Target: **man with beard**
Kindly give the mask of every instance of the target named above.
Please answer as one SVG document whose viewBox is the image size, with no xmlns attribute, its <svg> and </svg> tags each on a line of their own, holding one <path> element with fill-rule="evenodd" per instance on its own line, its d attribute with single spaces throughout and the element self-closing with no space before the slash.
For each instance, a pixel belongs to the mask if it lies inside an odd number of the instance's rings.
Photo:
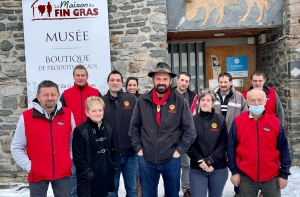
<svg viewBox="0 0 300 197">
<path fill-rule="evenodd" d="M 48 80 L 39 83 L 36 97 L 33 101 L 33 108 L 27 110 L 23 112 L 19 120 L 11 146 L 12 155 L 19 166 L 28 171 L 28 177 L 30 196 L 46 196 L 49 183 L 51 183 L 54 195 L 57 197 L 70 197 L 70 179 L 72 163 L 70 155 L 71 155 L 71 138 L 75 123 L 71 110 L 62 106 L 58 100 L 59 96 L 59 92 L 57 84 Z"/>
<path fill-rule="evenodd" d="M 122 172 L 127 197 L 137 197 L 138 195 L 137 189 L 138 165 L 138 159 L 133 148 L 132 149 L 130 138 L 128 134 L 129 130 L 130 122 L 134 107 L 136 103 L 136 99 L 135 95 L 128 93 L 122 91 L 123 78 L 120 72 L 114 69 L 108 76 L 107 81 L 108 87 L 109 85 L 109 90 L 106 95 L 101 98 L 104 100 L 105 106 L 105 111 L 104 115 L 103 120 L 109 123 L 113 127 L 116 132 L 115 134 L 115 138 L 117 145 L 118 150 L 120 154 L 119 159 L 119 167 L 116 173 L 115 178 L 115 183 L 116 191 L 109 193 L 109 197 L 118 197 L 118 192 L 120 175 Z"/>
<path fill-rule="evenodd" d="M 188 103 L 189 105 L 191 114 L 195 114 L 197 110 L 196 108 L 197 108 L 198 95 L 189 89 L 190 82 L 191 80 L 191 76 L 189 73 L 185 72 L 181 72 L 177 77 L 176 81 L 177 85 L 178 86 L 174 87 L 174 91 L 178 93 L 184 97 Z M 185 153 L 181 155 L 181 163 L 182 167 L 181 182 L 182 192 L 183 190 L 184 196 L 182 197 L 189 197 L 191 196 L 189 180 L 190 163 L 190 159 L 186 153 Z"/>
<path fill-rule="evenodd" d="M 88 79 L 88 72 L 86 68 L 82 65 L 78 65 L 73 69 L 74 86 L 64 91 L 61 96 L 60 99 L 62 106 L 66 107 L 70 109 L 74 115 L 76 126 L 78 126 L 85 122 L 87 118 L 85 111 L 85 102 L 88 97 L 95 96 L 101 96 L 100 92 L 96 89 L 90 86 L 89 85 L 87 81 Z M 72 171 L 72 175 L 70 180 L 71 182 L 71 196 L 73 197 L 77 197 L 77 184 L 76 169 L 74 164 L 73 163 Z"/>
<path fill-rule="evenodd" d="M 158 63 L 155 69 L 148 73 L 148 76 L 152 78 L 154 88 L 148 93 L 141 95 L 138 100 L 133 113 L 131 121 L 130 133 L 133 147 L 138 154 L 140 177 L 143 197 L 152 197 L 157 196 L 157 190 L 160 174 L 163 178 L 166 197 L 179 197 L 180 185 L 180 174 L 181 166 L 180 155 L 187 152 L 189 147 L 196 137 L 196 132 L 190 109 L 184 98 L 173 91 L 170 86 L 172 82 L 172 78 L 176 77 L 176 74 L 172 73 L 169 66 L 165 63 Z"/>
</svg>

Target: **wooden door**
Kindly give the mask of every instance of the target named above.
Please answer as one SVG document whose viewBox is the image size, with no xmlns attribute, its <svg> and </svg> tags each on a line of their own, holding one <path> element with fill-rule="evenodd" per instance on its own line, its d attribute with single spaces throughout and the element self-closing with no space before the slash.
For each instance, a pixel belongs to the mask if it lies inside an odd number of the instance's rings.
<svg viewBox="0 0 300 197">
<path fill-rule="evenodd" d="M 225 72 L 227 71 L 226 66 L 226 57 L 239 56 L 247 56 L 248 58 L 248 77 L 240 77 L 237 79 L 243 79 L 244 86 L 242 87 L 236 87 L 236 90 L 242 92 L 246 90 L 248 90 L 251 85 L 250 80 L 250 76 L 256 69 L 256 46 L 254 45 L 238 45 L 234 46 L 215 46 L 207 47 L 205 48 L 206 54 L 206 86 L 209 87 L 209 79 L 213 79 L 212 60 L 212 56 L 216 56 L 218 59 L 219 63 L 221 67 L 221 72 Z"/>
</svg>

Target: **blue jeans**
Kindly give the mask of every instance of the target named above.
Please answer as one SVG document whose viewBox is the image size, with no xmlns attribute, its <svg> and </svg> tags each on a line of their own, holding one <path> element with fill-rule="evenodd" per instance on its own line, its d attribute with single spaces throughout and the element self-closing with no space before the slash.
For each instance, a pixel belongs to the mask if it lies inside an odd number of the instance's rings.
<svg viewBox="0 0 300 197">
<path fill-rule="evenodd" d="M 154 164 L 150 162 L 149 162 L 142 156 L 138 156 L 139 164 L 140 182 L 141 180 L 142 196 L 145 197 L 157 197 L 157 189 L 159 181 L 160 175 L 161 174 L 164 182 L 165 196 L 168 197 L 179 197 L 180 186 L 180 182 L 181 162 L 180 157 L 178 158 L 172 158 L 169 160 L 163 163 L 159 164 Z"/>
<path fill-rule="evenodd" d="M 73 163 L 72 167 L 71 171 L 72 169 L 72 174 L 70 178 L 70 185 L 71 193 L 71 197 L 77 197 L 77 182 L 76 169 L 74 163 Z"/>
<path fill-rule="evenodd" d="M 137 187 L 138 169 L 138 159 L 136 154 L 127 154 L 129 155 L 125 155 L 119 156 L 119 167 L 116 173 L 115 178 L 115 185 L 116 189 L 115 192 L 109 192 L 109 197 L 118 197 L 120 174 L 122 173 L 123 176 L 126 193 L 126 197 L 138 197 Z"/>
<path fill-rule="evenodd" d="M 223 190 L 227 180 L 228 176 L 228 171 L 229 170 L 226 168 L 215 170 L 211 172 L 206 172 L 199 169 L 190 169 L 190 177 L 189 175 L 191 190 L 191 196 L 196 197 L 206 197 L 208 191 L 208 196 L 211 197 L 222 197 Z"/>
</svg>

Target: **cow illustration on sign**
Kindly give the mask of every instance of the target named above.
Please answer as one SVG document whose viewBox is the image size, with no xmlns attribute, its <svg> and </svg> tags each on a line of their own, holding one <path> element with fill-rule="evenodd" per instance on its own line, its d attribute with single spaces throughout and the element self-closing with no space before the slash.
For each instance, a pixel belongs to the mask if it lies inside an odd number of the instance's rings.
<svg viewBox="0 0 300 197">
<path fill-rule="evenodd" d="M 231 4 L 239 2 L 241 2 L 241 0 L 225 0 L 221 1 L 217 0 L 186 0 L 186 18 L 189 20 L 193 19 L 197 14 L 200 8 L 203 8 L 205 11 L 205 17 L 203 21 L 202 20 L 202 25 L 206 24 L 213 9 L 217 9 L 219 14 L 219 18 L 217 22 L 219 24 L 223 21 L 224 15 L 224 10 L 225 6 Z M 240 22 L 243 22 L 248 16 L 251 10 L 255 3 L 256 3 L 259 9 L 259 16 L 256 21 L 256 22 L 260 22 L 262 20 L 264 11 L 264 6 L 267 12 L 268 8 L 269 10 L 268 1 L 269 0 L 245 0 L 245 1 L 247 5 L 247 11 L 245 15 L 240 19 Z"/>
</svg>

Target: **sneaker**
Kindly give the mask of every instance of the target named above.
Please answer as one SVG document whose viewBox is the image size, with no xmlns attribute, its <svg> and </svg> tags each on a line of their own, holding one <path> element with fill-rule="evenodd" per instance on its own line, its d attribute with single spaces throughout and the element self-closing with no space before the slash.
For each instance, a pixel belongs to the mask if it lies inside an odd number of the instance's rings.
<svg viewBox="0 0 300 197">
<path fill-rule="evenodd" d="M 189 188 L 185 190 L 187 191 L 184 193 L 183 197 L 191 197 L 191 193 Z"/>
</svg>

